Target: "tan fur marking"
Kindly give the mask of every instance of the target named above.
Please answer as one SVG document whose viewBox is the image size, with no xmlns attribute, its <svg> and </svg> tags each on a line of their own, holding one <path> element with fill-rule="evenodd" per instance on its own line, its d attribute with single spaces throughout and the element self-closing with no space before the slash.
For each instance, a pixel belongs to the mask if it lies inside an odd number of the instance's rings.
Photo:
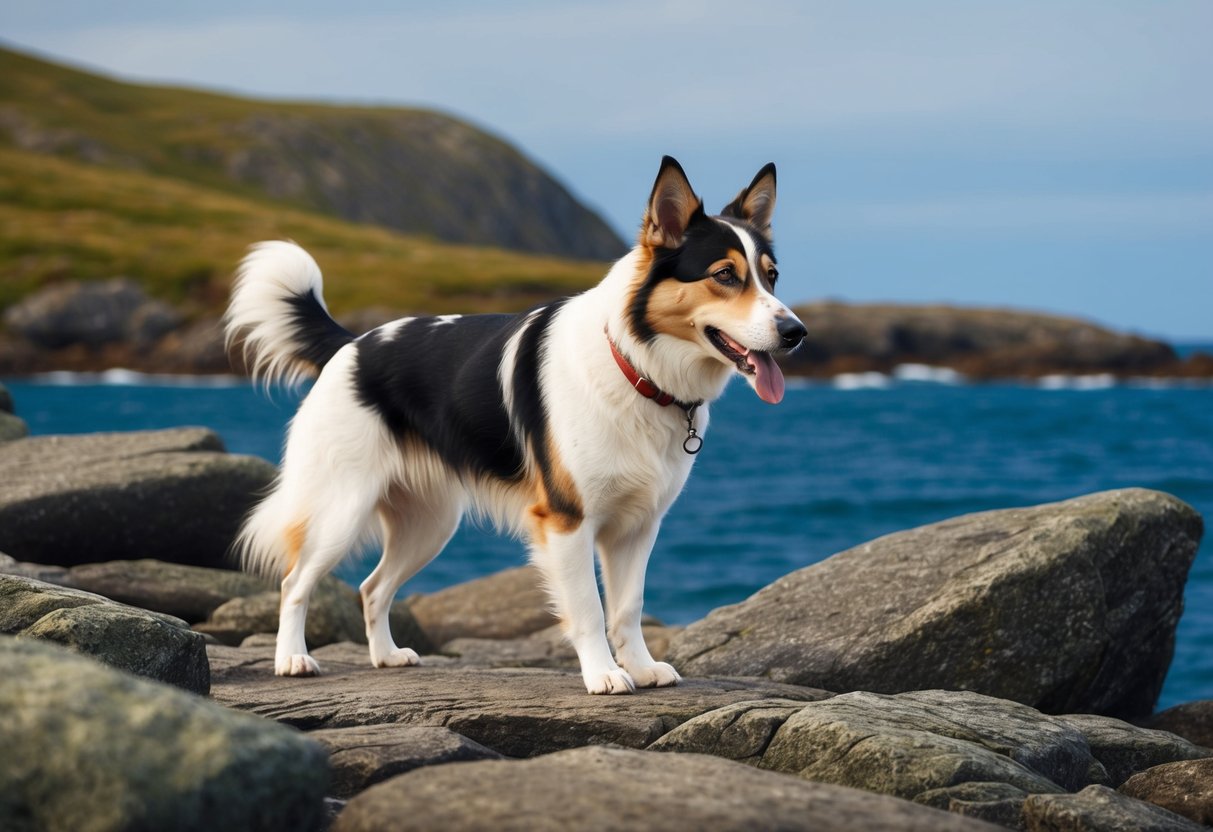
<svg viewBox="0 0 1213 832">
<path fill-rule="evenodd" d="M 528 509 L 532 536 L 539 545 L 546 545 L 548 533 L 568 534 L 578 529 L 584 518 L 584 510 L 578 490 L 554 443 L 549 439 L 547 445 L 547 460 L 549 469 L 546 476 L 538 471 L 534 474 L 532 487 L 535 495 L 535 501 Z"/>
<path fill-rule="evenodd" d="M 302 520 L 287 527 L 285 532 L 286 552 L 285 566 L 283 578 L 289 575 L 297 565 L 306 538 L 307 524 L 306 520 Z"/>
</svg>

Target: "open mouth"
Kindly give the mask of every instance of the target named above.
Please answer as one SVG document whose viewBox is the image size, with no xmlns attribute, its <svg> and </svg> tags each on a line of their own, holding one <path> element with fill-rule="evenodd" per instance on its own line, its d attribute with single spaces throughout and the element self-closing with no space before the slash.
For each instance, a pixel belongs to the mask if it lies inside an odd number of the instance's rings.
<svg viewBox="0 0 1213 832">
<path fill-rule="evenodd" d="M 769 403 L 777 403 L 782 399 L 785 385 L 782 372 L 769 352 L 751 350 L 741 345 L 721 330 L 709 326 L 704 328 L 704 333 L 713 346 L 732 363 L 742 375 L 750 377 L 751 384 L 760 398 Z"/>
<path fill-rule="evenodd" d="M 738 343 L 721 330 L 711 327 L 705 327 L 705 334 L 710 342 L 727 358 L 734 364 L 739 372 L 745 375 L 755 375 L 756 367 L 751 364 L 749 358 L 751 351 Z"/>
</svg>

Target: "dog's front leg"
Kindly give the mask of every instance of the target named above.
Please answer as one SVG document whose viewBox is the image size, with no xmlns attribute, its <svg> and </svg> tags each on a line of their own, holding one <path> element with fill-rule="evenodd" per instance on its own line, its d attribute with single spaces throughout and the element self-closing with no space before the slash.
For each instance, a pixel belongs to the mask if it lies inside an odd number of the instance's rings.
<svg viewBox="0 0 1213 832">
<path fill-rule="evenodd" d="M 603 578 L 606 595 L 610 640 L 614 644 L 616 659 L 629 673 L 638 687 L 657 687 L 675 685 L 681 678 L 677 671 L 667 663 L 654 660 L 644 640 L 641 625 L 645 575 L 648 561 L 660 522 L 655 522 L 632 533 L 617 536 L 605 535 L 599 541 Z"/>
<path fill-rule="evenodd" d="M 606 637 L 604 617 L 595 573 L 593 550 L 593 532 L 584 523 L 569 533 L 546 529 L 532 541 L 532 560 L 541 571 L 554 607 L 567 636 L 576 650 L 587 690 L 592 694 L 626 694 L 634 692 L 635 685 L 630 675 L 618 665 L 613 657 Z"/>
</svg>

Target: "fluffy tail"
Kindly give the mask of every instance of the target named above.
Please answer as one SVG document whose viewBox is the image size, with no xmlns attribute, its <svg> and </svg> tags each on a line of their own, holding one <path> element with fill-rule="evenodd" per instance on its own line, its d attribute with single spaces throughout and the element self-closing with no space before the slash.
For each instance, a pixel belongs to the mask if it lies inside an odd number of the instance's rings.
<svg viewBox="0 0 1213 832">
<path fill-rule="evenodd" d="M 292 386 L 315 376 L 341 347 L 353 340 L 354 336 L 333 319 L 325 307 L 321 273 L 313 258 L 299 246 L 290 242 L 272 241 L 255 244 L 239 266 L 228 310 L 225 316 L 225 338 L 229 353 L 239 344 L 249 375 L 267 385 L 278 383 Z"/>
</svg>

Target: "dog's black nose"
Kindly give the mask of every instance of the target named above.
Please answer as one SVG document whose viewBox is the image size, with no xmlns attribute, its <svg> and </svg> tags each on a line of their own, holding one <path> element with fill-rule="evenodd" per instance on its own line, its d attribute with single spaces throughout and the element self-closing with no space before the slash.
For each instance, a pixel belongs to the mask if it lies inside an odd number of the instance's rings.
<svg viewBox="0 0 1213 832">
<path fill-rule="evenodd" d="M 794 317 L 787 317 L 778 319 L 777 330 L 781 340 L 782 349 L 790 350 L 798 346 L 807 335 L 807 330 L 800 320 Z"/>
</svg>

